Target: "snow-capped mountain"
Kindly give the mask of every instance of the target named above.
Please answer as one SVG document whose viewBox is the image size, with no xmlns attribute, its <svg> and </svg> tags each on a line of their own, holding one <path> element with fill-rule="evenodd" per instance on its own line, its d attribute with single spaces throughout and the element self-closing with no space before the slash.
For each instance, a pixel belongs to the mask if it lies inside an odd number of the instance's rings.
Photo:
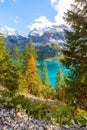
<svg viewBox="0 0 87 130">
<path fill-rule="evenodd" d="M 66 27 L 68 26 L 61 24 L 63 25 L 56 26 L 58 25 L 54 25 L 47 27 L 45 27 L 41 29 L 42 28 L 35 28 L 31 30 L 30 31 L 28 37 L 26 37 L 20 34 L 13 28 L 8 27 L 6 26 L 2 26 L 0 27 L 0 31 L 4 36 L 5 41 L 7 44 L 8 48 L 10 48 L 11 49 L 15 44 L 18 45 L 19 49 L 22 50 L 24 49 L 25 43 L 26 45 L 31 38 L 36 46 L 38 45 L 47 44 L 51 44 L 56 43 L 63 48 L 66 43 L 65 36 L 64 29 L 71 31 L 70 28 Z"/>
<path fill-rule="evenodd" d="M 15 46 L 13 45 L 17 45 L 19 48 L 19 50 L 23 50 L 25 45 L 28 41 L 28 38 L 22 35 L 16 31 L 16 29 L 5 26 L 1 26 L 0 29 L 0 34 L 1 32 L 4 36 L 4 40 L 7 45 L 8 49 L 12 50 L 11 49 Z"/>
<path fill-rule="evenodd" d="M 65 38 L 64 33 L 65 35 L 64 30 L 69 30 L 70 32 L 70 28 L 69 28 L 65 25 L 61 24 L 63 25 L 56 26 L 58 25 L 52 25 L 51 27 L 41 28 L 43 29 L 39 28 L 34 28 L 34 29 L 30 31 L 29 36 L 28 34 L 29 40 L 31 38 L 35 44 L 36 45 L 40 45 L 41 43 L 48 44 L 49 42 L 49 44 L 53 43 L 57 43 L 62 46 L 65 42 L 66 44 L 66 42 Z"/>
<path fill-rule="evenodd" d="M 16 29 L 8 27 L 9 26 L 2 26 L 0 27 L 0 31 L 5 37 L 8 36 L 13 36 L 11 35 L 15 36 L 18 36 L 19 34 L 16 30 Z"/>
</svg>

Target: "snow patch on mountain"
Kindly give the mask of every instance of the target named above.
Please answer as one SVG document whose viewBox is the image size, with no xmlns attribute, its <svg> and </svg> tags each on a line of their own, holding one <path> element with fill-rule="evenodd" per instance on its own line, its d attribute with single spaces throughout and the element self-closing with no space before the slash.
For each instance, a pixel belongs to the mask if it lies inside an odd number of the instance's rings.
<svg viewBox="0 0 87 130">
<path fill-rule="evenodd" d="M 54 43 L 58 43 L 60 45 L 64 44 L 65 42 L 66 44 L 65 34 L 64 30 L 72 31 L 71 30 L 71 29 L 65 25 L 62 24 L 60 25 L 53 24 L 53 25 L 50 26 L 50 25 L 47 27 L 42 28 L 42 27 L 37 28 L 36 26 L 36 28 L 32 28 L 30 31 L 28 36 L 29 38 L 30 40 L 30 38 L 34 41 L 35 45 L 40 44 L 38 43 L 42 44 L 43 43 L 47 44 L 51 43 L 49 44 Z"/>
<path fill-rule="evenodd" d="M 13 28 L 6 26 L 0 26 L 0 33 L 2 33 L 5 37 L 10 36 L 20 36 L 18 35 L 24 36 L 22 34 L 18 33 L 16 29 L 14 28 Z"/>
<path fill-rule="evenodd" d="M 53 32 L 51 33 L 58 32 L 64 32 L 64 29 L 69 30 L 70 30 L 67 26 L 62 24 L 58 26 L 54 24 L 55 25 L 53 25 L 46 27 L 43 28 L 41 27 L 36 28 L 38 27 L 35 28 L 35 27 L 31 29 L 30 28 L 30 32 L 29 35 L 36 36 L 41 36 L 45 33 L 43 32 Z"/>
</svg>

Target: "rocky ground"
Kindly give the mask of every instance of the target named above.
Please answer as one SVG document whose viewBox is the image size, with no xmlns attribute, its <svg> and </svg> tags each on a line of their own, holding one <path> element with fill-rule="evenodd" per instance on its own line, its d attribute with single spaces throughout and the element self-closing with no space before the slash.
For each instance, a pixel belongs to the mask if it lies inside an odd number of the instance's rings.
<svg viewBox="0 0 87 130">
<path fill-rule="evenodd" d="M 31 118 L 33 117 L 28 117 L 28 115 L 24 112 L 19 112 L 14 108 L 10 109 L 4 108 L 1 104 L 0 106 L 0 130 L 87 130 L 87 126 L 83 127 L 79 127 L 78 125 L 74 126 L 67 126 L 69 125 L 62 126 L 62 128 L 59 127 L 59 125 L 51 121 L 38 120 Z"/>
</svg>

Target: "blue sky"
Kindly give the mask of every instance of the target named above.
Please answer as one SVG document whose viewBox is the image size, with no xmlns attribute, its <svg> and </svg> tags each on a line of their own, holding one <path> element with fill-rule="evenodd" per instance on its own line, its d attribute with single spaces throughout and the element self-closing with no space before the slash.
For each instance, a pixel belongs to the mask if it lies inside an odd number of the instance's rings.
<svg viewBox="0 0 87 130">
<path fill-rule="evenodd" d="M 15 28 L 19 33 L 26 35 L 28 35 L 29 31 L 34 28 L 44 28 L 46 26 L 51 26 L 53 24 L 60 24 L 65 23 L 63 19 L 62 18 L 64 11 L 66 11 L 67 7 L 74 1 L 72 0 L 0 0 L 0 26 L 6 26 L 11 28 Z"/>
</svg>

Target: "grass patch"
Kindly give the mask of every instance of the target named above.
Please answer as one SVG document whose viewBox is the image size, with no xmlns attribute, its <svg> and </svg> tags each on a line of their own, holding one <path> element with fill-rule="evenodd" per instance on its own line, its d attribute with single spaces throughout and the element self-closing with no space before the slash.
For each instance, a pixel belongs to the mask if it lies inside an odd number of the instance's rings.
<svg viewBox="0 0 87 130">
<path fill-rule="evenodd" d="M 72 119 L 73 111 L 74 111 L 73 108 L 72 108 L 68 106 L 63 105 L 61 106 L 54 106 L 51 104 L 49 104 L 45 102 L 34 102 L 33 100 L 33 102 L 27 98 L 23 97 L 25 96 L 15 94 L 15 93 L 11 94 L 7 94 L 2 97 L 2 99 L 0 99 L 1 104 L 2 103 L 4 102 L 5 107 L 14 107 L 19 111 L 26 111 L 29 116 L 31 116 L 36 119 L 43 120 L 49 120 L 54 121 L 60 124 L 60 125 L 65 124 L 69 124 L 70 122 L 71 117 Z"/>
</svg>

